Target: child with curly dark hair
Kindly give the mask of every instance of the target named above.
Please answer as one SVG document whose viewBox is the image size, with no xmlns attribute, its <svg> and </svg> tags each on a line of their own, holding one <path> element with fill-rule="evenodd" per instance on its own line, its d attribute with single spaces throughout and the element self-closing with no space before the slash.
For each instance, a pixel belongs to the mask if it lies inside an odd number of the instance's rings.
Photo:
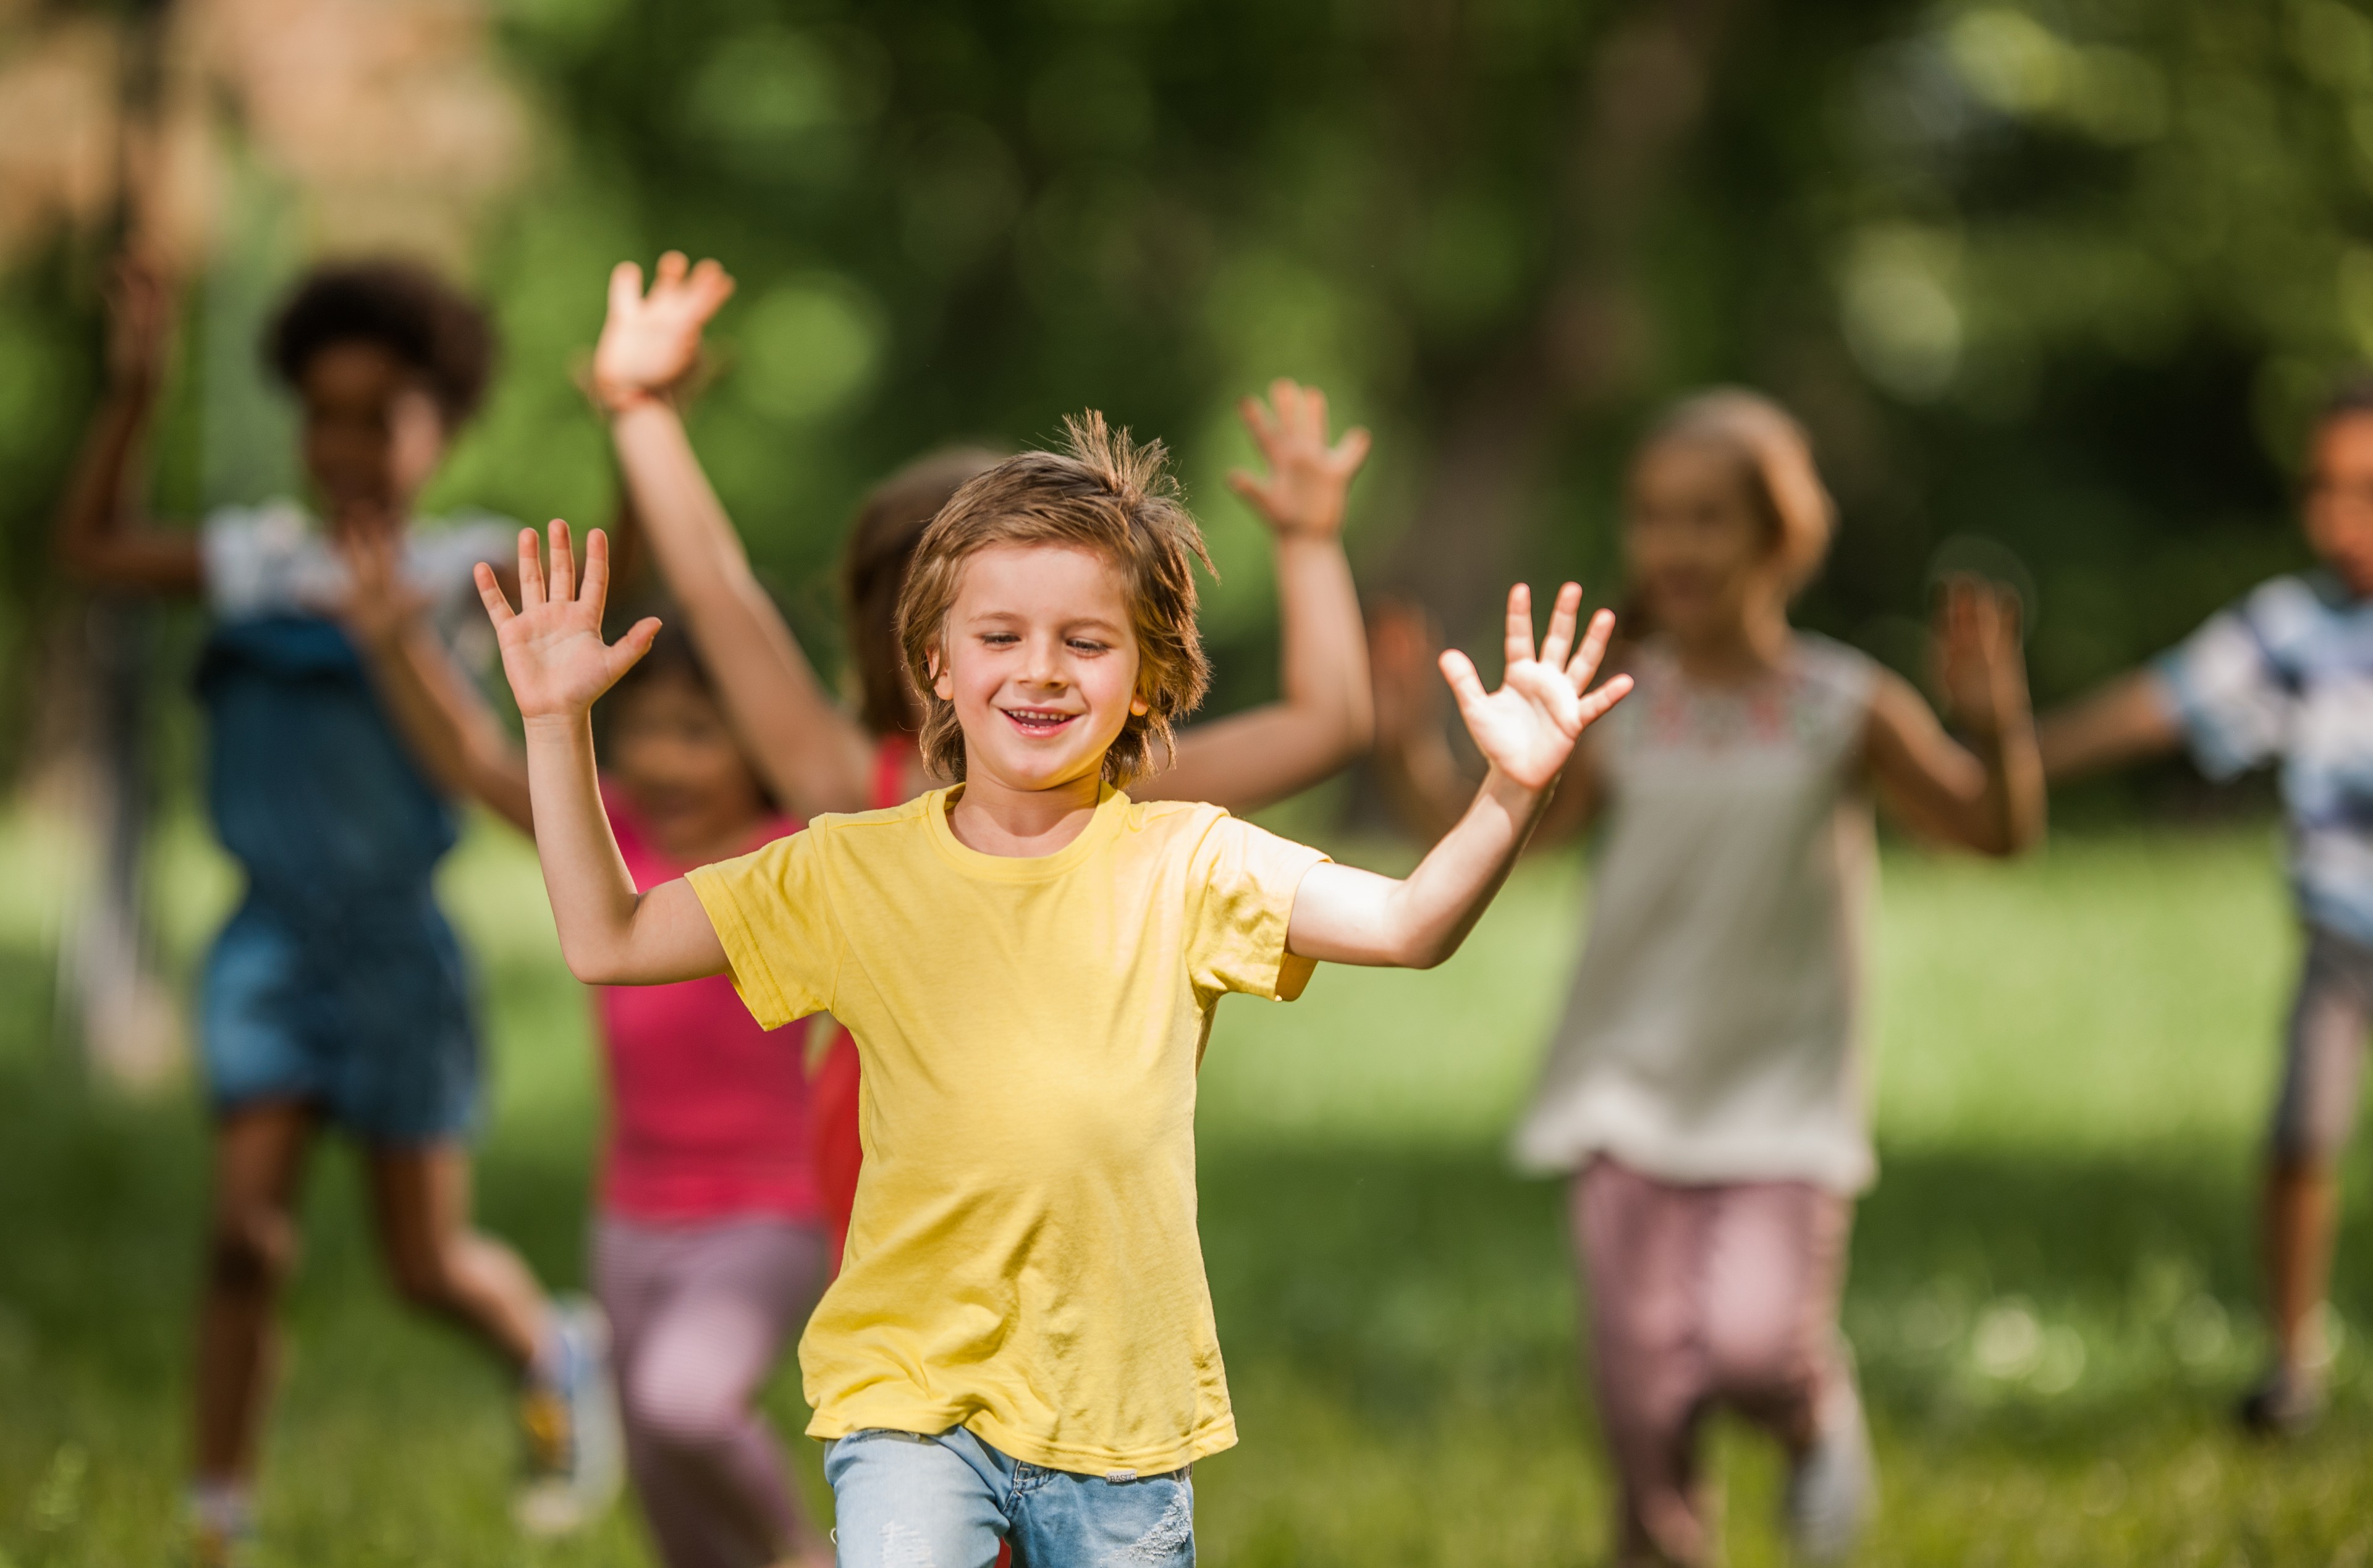
<svg viewBox="0 0 2373 1568">
<path fill-rule="evenodd" d="M 214 1126 L 214 1183 L 201 1309 L 193 1521 L 200 1562 L 235 1562 L 251 1531 L 250 1495 L 275 1356 L 275 1309 L 296 1254 L 296 1202 L 305 1155 L 325 1125 L 361 1144 L 380 1241 L 397 1291 L 478 1336 L 520 1373 L 532 1480 L 521 1497 L 524 1522 L 565 1528 L 606 1498 L 617 1476 L 603 1328 L 590 1308 L 553 1303 L 515 1252 L 471 1225 L 469 1144 L 481 1092 L 480 1046 L 462 952 L 431 888 L 434 869 L 457 839 L 450 790 L 403 742 L 345 622 L 358 611 L 348 556 L 374 545 L 458 635 L 477 563 L 505 558 L 509 528 L 490 517 L 415 520 L 415 502 L 484 392 L 494 346 L 485 313 L 429 271 L 402 261 L 370 260 L 318 268 L 300 282 L 266 332 L 264 359 L 301 405 L 300 455 L 313 501 L 219 508 L 196 530 L 158 524 L 142 512 L 135 479 L 164 366 L 173 299 L 158 277 L 127 264 L 115 298 L 111 395 L 96 420 L 61 517 L 58 552 L 70 573 L 102 589 L 203 598 L 216 620 L 196 679 L 212 725 L 207 793 L 219 838 L 247 874 L 246 899 L 216 940 L 205 967 L 200 1037 Z"/>
</svg>

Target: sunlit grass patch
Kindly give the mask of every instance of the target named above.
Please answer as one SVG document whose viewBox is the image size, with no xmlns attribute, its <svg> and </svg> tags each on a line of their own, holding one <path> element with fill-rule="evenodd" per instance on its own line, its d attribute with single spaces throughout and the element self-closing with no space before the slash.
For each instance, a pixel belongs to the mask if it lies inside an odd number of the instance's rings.
<svg viewBox="0 0 2373 1568">
<path fill-rule="evenodd" d="M 2342 1346 L 2332 1418 L 2305 1444 L 2274 1450 L 2239 1440 L 2225 1417 L 2263 1348 L 2249 1257 L 2254 1156 L 2293 949 L 2266 832 L 2064 839 L 2039 862 L 2005 868 L 1891 853 L 1877 932 L 1879 1185 L 1860 1210 L 1845 1323 L 1858 1347 L 1886 1476 L 1887 1512 L 1865 1559 L 1873 1563 L 2289 1563 L 2365 1560 L 2364 1486 L 2373 1427 L 2361 1348 L 2373 1325 L 2373 1263 L 2357 1225 L 2344 1241 L 2334 1294 Z M 1570 859 L 1527 866 L 1457 960 L 1424 976 L 1327 971 L 1295 1005 L 1225 1003 L 1206 1064 L 1201 1126 L 1202 1229 L 1244 1443 L 1198 1469 L 1202 1553 L 1219 1564 L 1584 1564 L 1606 1562 L 1609 1490 L 1575 1370 L 1576 1295 L 1557 1186 L 1513 1176 L 1500 1149 L 1568 981 L 1584 889 Z M 24 911 L 0 916 L 0 1562 L 29 1568 L 170 1562 L 185 1445 L 188 1322 L 203 1192 L 203 1126 L 188 1093 L 130 1106 L 88 1087 L 51 1031 L 49 922 L 17 883 Z M 318 1166 L 263 1500 L 268 1566 L 645 1562 L 629 1515 L 576 1543 L 528 1548 L 503 1511 L 514 1458 L 504 1379 L 471 1345 L 402 1311 L 380 1285 L 348 1159 L 333 1151 Z M 531 856 L 514 837 L 477 833 L 446 878 L 485 985 L 497 1084 L 480 1185 L 482 1213 L 558 1284 L 581 1278 L 586 1178 L 598 1109 L 584 996 L 558 966 Z M 1768 1445 L 1725 1423 L 1713 1446 L 1735 1564 L 1777 1563 L 1780 1468 Z M 193 835 L 160 855 L 166 922 L 181 966 L 236 886 Z M 768 1400 L 787 1433 L 805 1419 L 788 1368 Z M 0 830 L 0 886 L 27 840 Z M 791 1446 L 819 1504 L 814 1445 Z"/>
</svg>

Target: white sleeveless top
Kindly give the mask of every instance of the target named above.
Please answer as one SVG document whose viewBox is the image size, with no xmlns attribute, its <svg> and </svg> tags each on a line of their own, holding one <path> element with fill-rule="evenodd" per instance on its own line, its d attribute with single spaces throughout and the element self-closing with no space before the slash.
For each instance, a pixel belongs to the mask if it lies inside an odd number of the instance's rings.
<svg viewBox="0 0 2373 1568">
<path fill-rule="evenodd" d="M 1796 633 L 1782 669 L 1744 689 L 1706 689 L 1685 682 L 1669 654 L 1651 643 L 1633 660 L 1636 691 L 1587 734 L 1607 804 L 1586 944 L 1563 1020 L 1514 1145 L 1519 1163 L 1539 1171 L 1572 1170 L 1602 1153 L 1655 1179 L 1684 1183 L 1794 1179 L 1850 1194 L 1874 1177 L 1861 1039 L 1864 911 L 1875 880 L 1874 824 L 1861 774 L 1863 742 L 1876 667 L 1867 656 L 1823 638 Z"/>
</svg>

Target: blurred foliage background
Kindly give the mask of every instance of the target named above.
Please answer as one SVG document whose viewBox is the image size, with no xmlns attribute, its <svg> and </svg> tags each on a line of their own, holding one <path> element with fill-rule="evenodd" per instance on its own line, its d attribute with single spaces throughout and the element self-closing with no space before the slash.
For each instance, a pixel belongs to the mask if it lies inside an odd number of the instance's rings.
<svg viewBox="0 0 2373 1568">
<path fill-rule="evenodd" d="M 1613 524 L 1627 449 L 1666 399 L 1717 379 L 1768 389 L 1812 428 L 1844 524 L 1802 619 L 1915 670 L 1928 581 L 1956 564 L 2015 577 L 2037 609 L 2028 655 L 2046 702 L 2151 654 L 2266 575 L 2304 562 L 2291 495 L 2307 416 L 2332 382 L 2373 356 L 2373 10 L 2333 0 L 0 0 L 0 774 L 85 786 L 141 749 L 93 737 L 94 626 L 144 648 L 159 780 L 187 792 L 189 611 L 91 619 L 50 566 L 49 518 L 103 381 L 102 279 L 127 227 L 180 261 L 187 281 L 183 351 L 155 453 L 157 505 L 179 517 L 295 488 L 288 411 L 257 372 L 253 342 L 277 292 L 313 257 L 392 245 L 439 260 L 493 302 L 507 346 L 497 389 L 430 500 L 599 522 L 615 494 L 602 431 L 574 388 L 613 261 L 680 246 L 739 275 L 694 434 L 764 573 L 825 664 L 839 655 L 831 568 L 856 497 L 903 459 L 948 440 L 1039 441 L 1088 404 L 1175 445 L 1223 570 L 1206 615 L 1226 708 L 1263 695 L 1275 665 L 1265 544 L 1219 481 L 1248 454 L 1231 405 L 1277 374 L 1317 381 L 1380 439 L 1354 497 L 1352 549 L 1365 591 L 1417 596 L 1472 644 L 1508 577 L 1572 575 L 1620 598 Z M 2345 1242 L 2334 1299 L 2353 1334 L 2322 1446 L 2277 1453 L 2226 1440 L 2218 1413 L 2260 1354 L 2241 1199 L 2286 947 L 2256 837 L 2062 839 L 2011 874 L 1897 856 L 1880 960 L 1886 1180 L 1866 1209 L 1850 1305 L 1895 1491 L 1873 1562 L 2363 1562 L 2368 1250 Z M 1343 982 L 1286 1050 L 1214 1051 L 1206 1237 L 1257 1446 L 1213 1468 L 1210 1530 L 1231 1562 L 1413 1561 L 1577 1560 L 1604 1531 L 1569 1368 L 1569 1280 L 1547 1191 L 1513 1188 L 1490 1148 L 1546 1016 L 1576 896 L 1561 871 L 1526 873 L 1496 919 L 1523 935 L 1490 967 Z M 27 1392 L 0 1428 L 0 1491 L 35 1500 L 0 1549 L 33 1564 L 156 1560 L 172 1513 L 195 1116 L 86 1096 L 50 1040 L 77 979 L 64 886 L 89 879 L 51 815 L 3 809 L 0 833 L 0 1189 L 41 1199 L 0 1206 L 0 1371 Z M 272 1516 L 305 1562 L 520 1561 L 499 1511 L 500 1407 L 465 1348 L 394 1327 L 350 1225 L 323 1223 Z M 482 836 L 452 886 L 489 972 L 507 1108 L 489 1152 L 489 1218 L 563 1278 L 578 1250 L 593 1096 L 574 988 L 552 957 L 522 846 Z M 228 891 L 186 819 L 157 837 L 153 905 L 175 974 Z M 624 1522 L 552 1561 L 635 1562 Z M 1748 1469 L 1736 1516 L 1759 1521 L 1774 1476 Z M 335 1167 L 320 1214 L 353 1212 Z M 1439 1044 L 1470 1048 L 1446 1092 Z"/>
<path fill-rule="evenodd" d="M 284 412 L 253 373 L 251 342 L 275 291 L 313 254 L 391 242 L 444 257 L 495 302 L 507 346 L 497 394 L 439 483 L 437 499 L 598 520 L 613 494 L 602 434 L 570 379 L 598 325 L 605 268 L 672 246 L 722 258 L 741 279 L 696 436 L 762 567 L 818 652 L 837 656 L 830 568 L 855 497 L 897 462 L 943 440 L 1043 440 L 1064 412 L 1093 404 L 1176 447 L 1222 563 L 1210 614 L 1225 707 L 1258 695 L 1270 677 L 1270 600 L 1260 534 L 1217 481 L 1245 451 L 1229 408 L 1274 374 L 1316 380 L 1381 439 L 1357 495 L 1354 548 L 1366 587 L 1426 598 L 1455 637 L 1473 633 L 1510 574 L 1574 574 L 1618 598 L 1611 524 L 1626 447 L 1664 400 L 1710 380 L 1744 380 L 1777 393 L 1812 426 L 1845 520 L 1805 620 L 1910 667 L 1926 582 L 1942 561 L 2022 575 L 2039 610 L 2030 650 L 2039 692 L 2056 698 L 2163 645 L 2263 575 L 2302 561 L 2289 493 L 2307 411 L 2373 343 L 2373 17 L 2339 0 L 2063 0 L 2016 6 L 1770 0 L 187 0 L 180 6 L 0 2 L 0 598 L 15 714 L 43 662 L 48 515 L 101 378 L 99 283 L 115 238 L 100 143 L 130 35 L 159 26 L 207 128 L 182 389 L 158 455 L 159 504 L 184 513 L 294 486 Z M 332 72 L 303 41 L 369 13 L 385 58 Z M 85 74 L 87 134 L 35 101 L 67 60 Z M 43 157 L 99 169 L 43 197 Z"/>
</svg>

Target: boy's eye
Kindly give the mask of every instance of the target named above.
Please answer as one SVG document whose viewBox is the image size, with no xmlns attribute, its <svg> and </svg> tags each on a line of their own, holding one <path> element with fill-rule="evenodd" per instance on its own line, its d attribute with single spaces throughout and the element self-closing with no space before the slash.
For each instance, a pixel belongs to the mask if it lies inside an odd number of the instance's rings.
<svg viewBox="0 0 2373 1568">
<path fill-rule="evenodd" d="M 986 644 L 991 645 L 1005 645 L 1016 643 L 1020 640 L 1016 634 L 1005 632 L 984 633 L 981 639 Z"/>
<path fill-rule="evenodd" d="M 1073 638 L 1069 640 L 1069 645 L 1073 650 L 1084 654 L 1097 654 L 1106 651 L 1107 645 L 1093 639 L 1085 638 Z"/>
</svg>

